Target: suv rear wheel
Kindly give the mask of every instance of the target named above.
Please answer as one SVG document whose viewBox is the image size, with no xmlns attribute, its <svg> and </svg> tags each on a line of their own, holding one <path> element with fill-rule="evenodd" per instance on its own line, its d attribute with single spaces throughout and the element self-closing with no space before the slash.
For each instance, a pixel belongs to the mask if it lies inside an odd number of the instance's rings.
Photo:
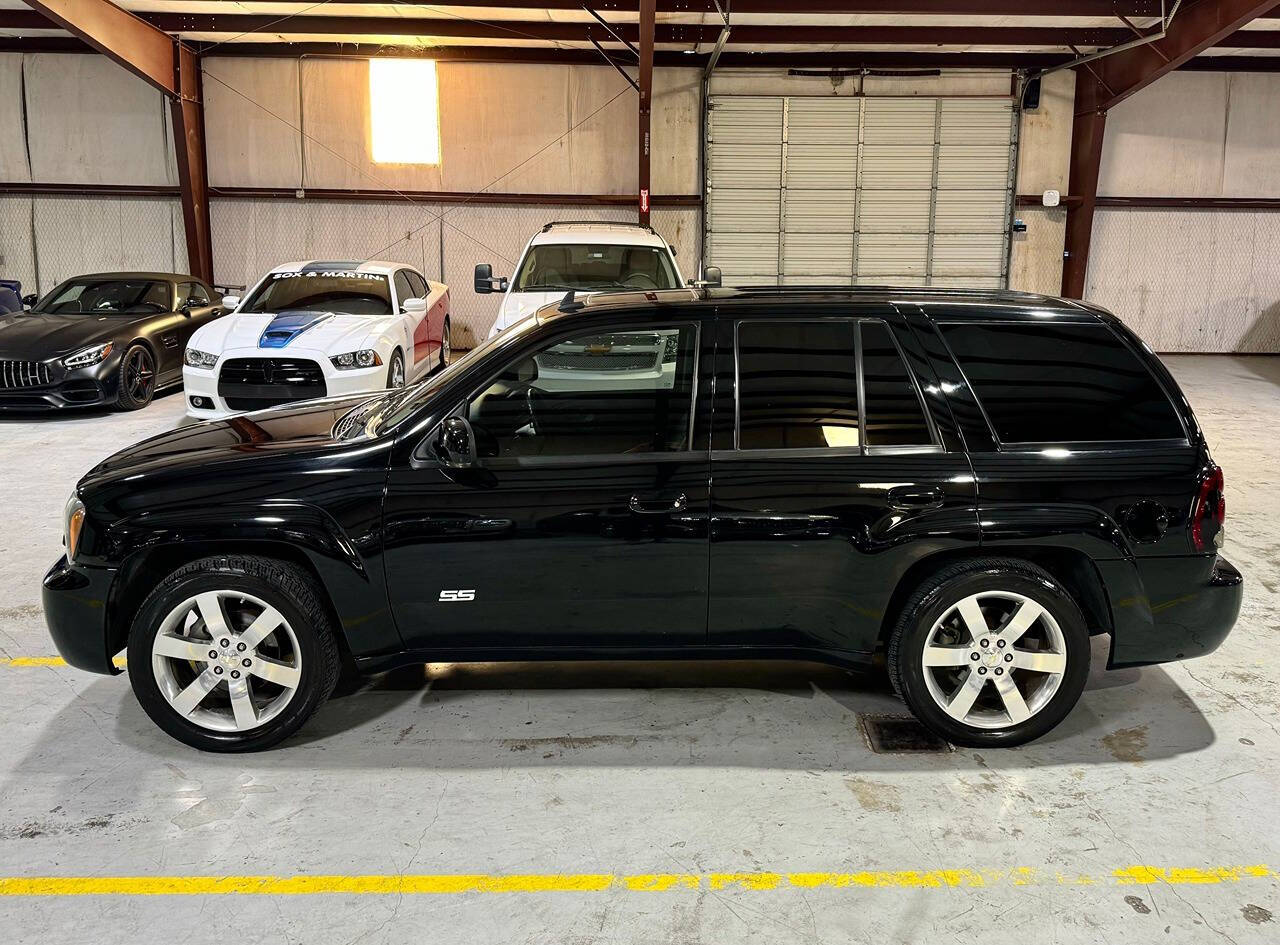
<svg viewBox="0 0 1280 945">
<path fill-rule="evenodd" d="M 923 584 L 907 602 L 889 641 L 888 670 L 896 691 L 925 725 L 954 744 L 976 747 L 1010 747 L 1036 739 L 1057 725 L 1077 703 L 1087 679 L 1090 654 L 1089 633 L 1075 600 L 1046 572 L 1030 563 L 1014 559 L 988 559 L 947 566 Z"/>
<path fill-rule="evenodd" d="M 195 561 L 165 578 L 142 605 L 131 629 L 128 647 L 129 677 L 137 699 L 154 722 L 172 736 L 200 750 L 225 752 L 259 750 L 275 744 L 294 733 L 329 696 L 337 681 L 340 659 L 330 621 L 312 579 L 299 567 L 270 559 L 246 556 L 220 556 Z"/>
</svg>

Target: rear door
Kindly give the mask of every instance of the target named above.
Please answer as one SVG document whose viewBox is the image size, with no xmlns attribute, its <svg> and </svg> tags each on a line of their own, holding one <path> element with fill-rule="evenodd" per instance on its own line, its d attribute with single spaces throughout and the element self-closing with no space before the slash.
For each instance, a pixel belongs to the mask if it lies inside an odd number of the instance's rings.
<svg viewBox="0 0 1280 945">
<path fill-rule="evenodd" d="M 781 297 L 761 318 L 722 318 L 713 450 L 710 642 L 767 648 L 787 647 L 856 654 L 874 650 L 891 594 L 911 565 L 925 555 L 977 542 L 976 498 L 969 464 L 949 426 L 949 416 L 935 413 L 936 389 L 910 330 L 891 307 L 793 308 Z"/>
</svg>

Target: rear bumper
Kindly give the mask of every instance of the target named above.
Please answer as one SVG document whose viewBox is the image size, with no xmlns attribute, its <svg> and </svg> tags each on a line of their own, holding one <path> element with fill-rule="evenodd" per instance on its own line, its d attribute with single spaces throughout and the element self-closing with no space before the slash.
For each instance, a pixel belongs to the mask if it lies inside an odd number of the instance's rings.
<svg viewBox="0 0 1280 945">
<path fill-rule="evenodd" d="M 70 564 L 64 555 L 48 572 L 43 580 L 42 601 L 46 622 L 56 649 L 69 665 L 86 671 L 112 675 L 121 671 L 111 663 L 115 648 L 108 643 L 107 622 L 107 603 L 111 586 L 116 573 L 113 569 L 82 567 Z"/>
<path fill-rule="evenodd" d="M 1115 625 L 1109 666 L 1114 668 L 1174 661 L 1205 655 L 1217 649 L 1227 637 L 1239 615 L 1243 597 L 1243 575 L 1223 557 L 1191 556 L 1187 557 L 1139 559 L 1137 566 L 1123 561 L 1098 562 L 1111 597 Z"/>
</svg>

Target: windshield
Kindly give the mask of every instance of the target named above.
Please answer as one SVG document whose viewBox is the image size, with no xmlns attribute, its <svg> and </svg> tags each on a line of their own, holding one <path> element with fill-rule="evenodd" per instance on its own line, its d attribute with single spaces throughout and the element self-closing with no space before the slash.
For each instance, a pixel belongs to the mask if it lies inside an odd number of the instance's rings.
<svg viewBox="0 0 1280 945">
<path fill-rule="evenodd" d="M 515 278 L 514 292 L 539 291 L 622 289 L 654 290 L 680 287 L 669 255 L 664 249 L 646 246 L 594 244 L 544 244 L 530 247 Z"/>
<path fill-rule="evenodd" d="M 361 436 L 373 437 L 393 429 L 411 415 L 442 387 L 470 365 L 485 357 L 492 351 L 512 343 L 537 324 L 537 318 L 531 315 L 497 335 L 492 336 L 449 365 L 444 371 L 433 375 L 427 380 L 398 390 L 394 390 L 354 408 L 338 420 L 333 429 L 333 438 L 340 440 L 354 439 Z"/>
<path fill-rule="evenodd" d="M 271 313 L 287 311 L 319 311 L 361 315 L 387 315 L 392 313 L 391 300 L 387 276 L 383 274 L 334 270 L 278 272 L 267 277 L 242 304 L 239 311 L 243 313 Z"/>
<path fill-rule="evenodd" d="M 56 288 L 33 308 L 32 312 L 59 314 L 141 314 L 171 311 L 171 287 L 169 283 L 145 279 L 133 280 L 112 279 L 108 280 L 74 280 Z"/>
</svg>

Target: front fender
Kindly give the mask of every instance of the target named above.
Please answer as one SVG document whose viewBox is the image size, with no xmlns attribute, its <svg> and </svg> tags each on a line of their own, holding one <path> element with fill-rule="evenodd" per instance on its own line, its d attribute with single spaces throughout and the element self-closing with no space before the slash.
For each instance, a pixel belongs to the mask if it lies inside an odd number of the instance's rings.
<svg viewBox="0 0 1280 945">
<path fill-rule="evenodd" d="M 115 522 L 104 531 L 106 556 L 123 562 L 113 604 L 126 628 L 132 613 L 154 586 L 155 580 L 185 563 L 211 554 L 258 554 L 292 560 L 313 572 L 353 655 L 378 654 L 402 649 L 401 640 L 390 615 L 378 548 L 371 529 L 367 548 L 351 538 L 333 517 L 316 506 L 294 500 L 265 499 L 255 503 L 236 503 L 205 508 L 147 512 Z"/>
</svg>

